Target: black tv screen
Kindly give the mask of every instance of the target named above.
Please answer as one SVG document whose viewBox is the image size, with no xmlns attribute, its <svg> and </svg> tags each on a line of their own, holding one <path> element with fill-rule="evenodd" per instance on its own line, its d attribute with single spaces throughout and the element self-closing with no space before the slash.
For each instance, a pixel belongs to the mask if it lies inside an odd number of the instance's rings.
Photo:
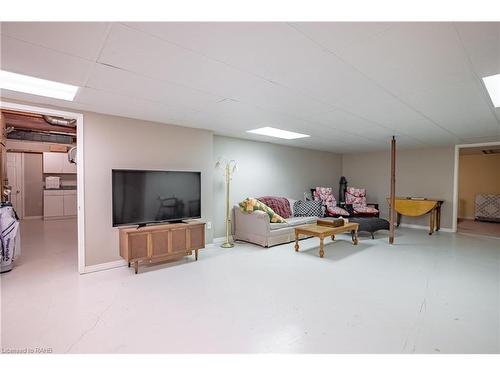
<svg viewBox="0 0 500 375">
<path fill-rule="evenodd" d="M 201 172 L 163 171 L 131 170 L 112 170 L 112 190 L 113 226 L 155 223 L 153 222 L 175 221 L 201 217 Z"/>
</svg>

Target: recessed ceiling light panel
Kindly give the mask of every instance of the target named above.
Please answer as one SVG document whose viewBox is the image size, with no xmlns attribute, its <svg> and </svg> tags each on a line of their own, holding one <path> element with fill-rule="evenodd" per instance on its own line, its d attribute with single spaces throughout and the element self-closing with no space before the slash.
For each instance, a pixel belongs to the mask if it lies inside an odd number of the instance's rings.
<svg viewBox="0 0 500 375">
<path fill-rule="evenodd" d="M 271 127 L 264 127 L 256 129 L 246 131 L 250 133 L 262 135 L 272 137 L 290 140 L 295 139 L 310 137 L 309 135 L 293 132 L 275 128 Z"/>
<path fill-rule="evenodd" d="M 496 107 L 500 107 L 500 74 L 490 76 L 486 77 L 483 78 L 483 81 L 489 94 L 494 106 Z"/>
<path fill-rule="evenodd" d="M 0 88 L 20 92 L 64 100 L 73 101 L 79 87 L 71 85 L 24 75 L 1 70 L 0 71 Z"/>
</svg>

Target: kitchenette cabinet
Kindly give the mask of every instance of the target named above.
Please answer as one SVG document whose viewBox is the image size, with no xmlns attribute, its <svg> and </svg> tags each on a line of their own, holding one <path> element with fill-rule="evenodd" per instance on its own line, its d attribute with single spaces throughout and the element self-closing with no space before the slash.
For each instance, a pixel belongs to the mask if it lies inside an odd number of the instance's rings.
<svg viewBox="0 0 500 375">
<path fill-rule="evenodd" d="M 48 219 L 72 217 L 77 215 L 77 189 L 46 189 L 44 192 L 44 219 Z"/>
<path fill-rule="evenodd" d="M 43 152 L 43 173 L 50 174 L 77 174 L 76 164 L 69 162 L 68 157 L 66 153 L 54 152 Z"/>
<path fill-rule="evenodd" d="M 63 198 L 63 212 L 64 216 L 76 216 L 77 214 L 77 197 L 76 190 L 66 190 L 68 191 L 64 191 Z"/>
</svg>

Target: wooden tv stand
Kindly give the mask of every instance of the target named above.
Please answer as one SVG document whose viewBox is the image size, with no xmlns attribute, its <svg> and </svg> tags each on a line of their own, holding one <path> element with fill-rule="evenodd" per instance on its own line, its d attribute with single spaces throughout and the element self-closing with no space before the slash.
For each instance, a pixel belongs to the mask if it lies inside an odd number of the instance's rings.
<svg viewBox="0 0 500 375">
<path fill-rule="evenodd" d="M 166 224 L 146 226 L 138 228 L 124 228 L 120 229 L 120 255 L 127 261 L 129 267 L 133 262 L 136 275 L 138 271 L 139 264 L 149 264 L 182 257 L 190 255 L 195 251 L 195 259 L 198 260 L 198 251 L 205 247 L 205 223 L 201 222 L 194 221 L 172 224 Z"/>
</svg>

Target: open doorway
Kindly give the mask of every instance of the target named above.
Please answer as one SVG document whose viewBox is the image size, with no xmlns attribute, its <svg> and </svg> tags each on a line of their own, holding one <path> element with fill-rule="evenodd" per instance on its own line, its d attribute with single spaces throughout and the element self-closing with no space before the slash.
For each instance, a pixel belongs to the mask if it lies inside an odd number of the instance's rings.
<svg viewBox="0 0 500 375">
<path fill-rule="evenodd" d="M 456 222 L 457 233 L 481 235 L 500 238 L 500 144 L 491 144 L 462 146 L 457 148 L 458 178 L 456 180 L 457 209 Z"/>
<path fill-rule="evenodd" d="M 33 263 L 37 258 L 59 256 L 70 264 L 72 269 L 81 273 L 85 273 L 83 226 L 83 167 L 76 164 L 82 150 L 78 150 L 79 139 L 83 132 L 77 127 L 83 125 L 83 116 L 80 114 L 3 102 L 1 109 L 4 137 L 2 146 L 4 165 L 2 172 L 2 185 L 7 186 L 8 196 L 4 194 L 2 200 L 10 203 L 19 217 L 22 241 L 16 262 L 20 265 Z M 53 249 L 51 253 L 44 254 L 44 250 L 49 252 Z"/>
</svg>

